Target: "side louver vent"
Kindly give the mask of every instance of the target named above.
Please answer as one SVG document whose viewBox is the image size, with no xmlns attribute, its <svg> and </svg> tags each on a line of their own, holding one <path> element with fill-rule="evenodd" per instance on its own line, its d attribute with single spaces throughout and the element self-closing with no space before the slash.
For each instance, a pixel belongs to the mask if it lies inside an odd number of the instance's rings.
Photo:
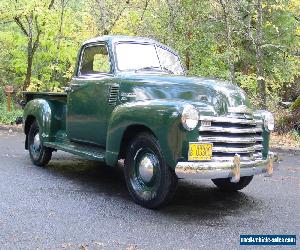
<svg viewBox="0 0 300 250">
<path fill-rule="evenodd" d="M 109 94 L 109 98 L 108 101 L 110 105 L 112 105 L 116 104 L 118 98 L 119 92 L 119 85 L 115 84 L 117 85 L 111 85 Z"/>
</svg>

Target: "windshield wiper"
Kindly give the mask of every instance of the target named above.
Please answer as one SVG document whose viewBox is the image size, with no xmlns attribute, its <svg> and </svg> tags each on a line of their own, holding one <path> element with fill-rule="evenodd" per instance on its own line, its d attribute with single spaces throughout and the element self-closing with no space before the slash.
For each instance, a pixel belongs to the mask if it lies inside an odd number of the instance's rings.
<svg viewBox="0 0 300 250">
<path fill-rule="evenodd" d="M 174 74 L 174 72 L 169 69 L 165 67 L 160 68 L 162 67 L 152 66 L 149 66 L 141 68 L 135 70 L 135 72 L 142 71 L 151 71 L 153 70 L 163 72 L 167 72 L 171 74 Z"/>
<path fill-rule="evenodd" d="M 165 67 L 162 67 L 162 71 L 163 70 L 171 74 L 175 74 L 173 71 Z"/>
<path fill-rule="evenodd" d="M 150 71 L 155 70 L 162 71 L 160 67 L 152 66 L 146 66 L 148 67 L 143 67 L 135 70 L 135 72 L 142 71 Z"/>
</svg>

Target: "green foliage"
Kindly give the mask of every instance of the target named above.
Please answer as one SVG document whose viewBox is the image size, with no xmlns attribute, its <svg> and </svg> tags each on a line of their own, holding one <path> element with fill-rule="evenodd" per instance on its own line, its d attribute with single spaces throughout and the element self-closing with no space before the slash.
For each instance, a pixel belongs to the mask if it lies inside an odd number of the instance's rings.
<svg viewBox="0 0 300 250">
<path fill-rule="evenodd" d="M 22 109 L 18 109 L 13 105 L 12 111 L 11 112 L 7 112 L 7 108 L 6 103 L 0 103 L 0 124 L 10 125 L 15 123 L 17 117 L 22 117 L 23 113 L 23 111 Z"/>
<path fill-rule="evenodd" d="M 6 95 L 5 95 L 3 86 L 0 85 L 0 124 L 10 125 L 15 123 L 17 117 L 22 117 L 23 113 L 23 110 L 17 107 L 17 106 L 12 99 L 11 113 L 7 111 Z"/>
<path fill-rule="evenodd" d="M 290 111 L 295 111 L 299 109 L 300 109 L 300 95 L 293 103 L 290 108 L 292 110 Z"/>
<path fill-rule="evenodd" d="M 4 102 L 5 100 L 5 95 L 4 91 L 3 86 L 0 85 L 0 104 Z"/>
<path fill-rule="evenodd" d="M 258 100 L 256 42 L 258 15 L 255 0 L 228 1 L 218 0 L 195 1 L 191 0 L 142 0 L 119 1 L 107 0 L 55 0 L 53 7 L 49 8 L 50 0 L 1 0 L 0 5 L 0 85 L 13 84 L 19 97 L 23 86 L 28 65 L 28 38 L 17 23 L 16 18 L 22 21 L 28 30 L 28 16 L 33 16 L 33 39 L 37 38 L 37 31 L 41 30 L 37 50 L 34 55 L 31 79 L 28 91 L 61 91 L 71 80 L 75 65 L 77 54 L 82 42 L 92 37 L 107 34 L 115 34 L 145 36 L 154 38 L 174 48 L 180 55 L 183 62 L 188 68 L 188 74 L 219 78 L 228 80 L 232 78 L 232 67 L 235 82 L 246 91 L 254 105 L 258 105 Z M 299 0 L 263 0 L 262 9 L 263 20 L 262 25 L 263 36 L 261 41 L 264 78 L 267 88 L 269 106 L 273 106 L 274 100 L 292 101 L 300 95 L 300 49 Z M 4 98 L 0 87 L 0 101 Z"/>
</svg>

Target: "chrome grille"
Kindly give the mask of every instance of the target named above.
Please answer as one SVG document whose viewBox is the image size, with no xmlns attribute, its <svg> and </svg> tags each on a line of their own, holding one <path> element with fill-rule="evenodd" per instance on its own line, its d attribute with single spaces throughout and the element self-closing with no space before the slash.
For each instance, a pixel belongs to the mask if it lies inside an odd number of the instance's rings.
<svg viewBox="0 0 300 250">
<path fill-rule="evenodd" d="M 198 141 L 200 142 L 213 144 L 213 160 L 218 161 L 231 161 L 235 154 L 240 154 L 242 162 L 243 161 L 258 159 L 262 159 L 263 139 L 262 135 L 263 129 L 263 121 L 255 119 L 252 114 L 236 113 L 232 113 L 227 116 L 222 116 L 218 117 L 214 116 L 201 116 L 200 119 L 199 134 Z"/>
</svg>

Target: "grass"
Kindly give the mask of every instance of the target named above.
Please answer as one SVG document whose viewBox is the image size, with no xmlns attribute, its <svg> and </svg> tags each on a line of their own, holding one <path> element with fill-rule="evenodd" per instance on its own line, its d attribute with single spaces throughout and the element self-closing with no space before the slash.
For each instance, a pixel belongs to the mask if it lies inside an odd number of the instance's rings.
<svg viewBox="0 0 300 250">
<path fill-rule="evenodd" d="M 15 124 L 16 118 L 18 117 L 22 117 L 23 113 L 23 110 L 21 109 L 16 108 L 13 104 L 12 107 L 12 111 L 10 112 L 7 111 L 7 108 L 6 103 L 0 103 L 0 124 L 6 125 L 10 125 Z"/>
</svg>

